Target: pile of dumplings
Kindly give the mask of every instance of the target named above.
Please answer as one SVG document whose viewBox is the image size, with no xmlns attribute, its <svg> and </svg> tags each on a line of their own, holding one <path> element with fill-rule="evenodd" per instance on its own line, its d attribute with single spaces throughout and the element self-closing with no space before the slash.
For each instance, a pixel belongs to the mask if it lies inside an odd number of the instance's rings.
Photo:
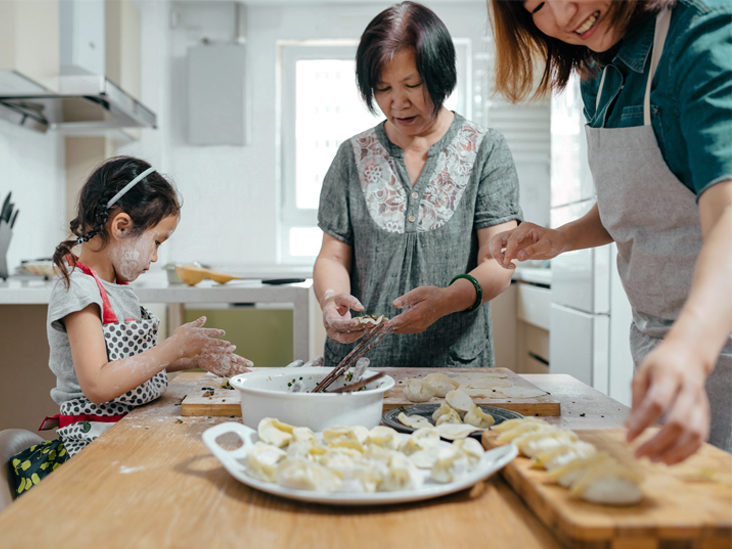
<svg viewBox="0 0 732 549">
<path fill-rule="evenodd" d="M 399 422 L 414 429 L 435 427 L 442 437 L 452 440 L 463 438 L 473 432 L 491 427 L 495 422 L 493 416 L 474 403 L 470 396 L 461 390 L 453 388 L 444 394 L 445 399 L 432 414 L 432 424 L 426 417 L 419 415 L 408 415 L 402 412 L 397 416 Z"/>
<path fill-rule="evenodd" d="M 538 418 L 529 417 L 509 420 L 494 426 L 493 430 L 500 432 L 496 439 L 497 443 L 514 443 L 522 454 L 532 460 L 532 467 L 547 469 L 549 479 L 570 490 L 571 494 L 589 502 L 613 505 L 631 505 L 639 502 L 642 498 L 639 476 L 625 467 L 609 454 L 599 451 L 593 444 L 579 440 L 573 431 L 556 427 Z"/>
<path fill-rule="evenodd" d="M 419 488 L 428 479 L 437 483 L 449 483 L 461 477 L 479 463 L 484 453 L 481 443 L 474 439 L 462 439 L 449 444 L 442 441 L 435 429 L 420 429 L 408 436 L 399 433 L 390 427 L 376 426 L 371 429 L 361 426 L 339 426 L 325 429 L 319 437 L 310 428 L 292 426 L 272 418 L 263 418 L 258 425 L 259 439 L 248 452 L 243 462 L 249 475 L 261 481 L 275 483 L 287 488 L 325 492 L 384 492 Z"/>
</svg>

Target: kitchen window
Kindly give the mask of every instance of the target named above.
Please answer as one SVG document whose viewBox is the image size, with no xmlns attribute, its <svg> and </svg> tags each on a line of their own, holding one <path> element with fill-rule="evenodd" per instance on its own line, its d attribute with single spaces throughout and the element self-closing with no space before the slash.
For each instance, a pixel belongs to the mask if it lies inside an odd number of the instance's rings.
<svg viewBox="0 0 732 549">
<path fill-rule="evenodd" d="M 358 41 L 318 41 L 282 42 L 278 43 L 279 137 L 280 224 L 279 253 L 283 263 L 311 263 L 319 251 L 323 234 L 317 226 L 317 211 L 322 181 L 341 143 L 352 136 L 374 126 L 384 118 L 380 111 L 375 115 L 368 111 L 358 91 L 355 74 L 355 56 Z M 460 90 L 468 90 L 469 73 L 465 68 L 469 59 L 469 41 L 455 40 L 458 63 L 458 89 L 445 102 L 446 106 L 467 116 L 465 93 Z"/>
</svg>

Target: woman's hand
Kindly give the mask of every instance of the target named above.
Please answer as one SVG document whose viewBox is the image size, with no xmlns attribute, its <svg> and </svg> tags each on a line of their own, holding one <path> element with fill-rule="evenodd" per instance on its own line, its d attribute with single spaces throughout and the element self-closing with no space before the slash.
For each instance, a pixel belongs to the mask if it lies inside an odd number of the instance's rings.
<svg viewBox="0 0 732 549">
<path fill-rule="evenodd" d="M 420 286 L 397 298 L 392 303 L 396 308 L 405 310 L 390 320 L 390 325 L 394 333 L 421 333 L 441 317 L 453 312 L 446 307 L 446 297 L 449 292 L 447 288 L 441 288 L 434 286 Z"/>
<path fill-rule="evenodd" d="M 515 267 L 514 260 L 524 261 L 534 259 L 551 259 L 566 250 L 568 246 L 565 235 L 558 230 L 542 227 L 529 222 L 523 222 L 515 229 L 499 233 L 491 238 L 489 246 L 493 258 L 503 267 L 511 269 Z"/>
<path fill-rule="evenodd" d="M 636 457 L 646 456 L 655 462 L 662 462 L 668 465 L 679 463 L 697 451 L 708 437 L 710 426 L 710 408 L 705 389 L 706 367 L 690 345 L 667 339 L 659 344 L 643 361 L 635 374 L 632 385 L 633 403 L 631 413 L 625 423 L 628 429 L 627 438 L 630 442 L 663 416 L 664 424 L 656 434 L 636 449 Z"/>
<path fill-rule="evenodd" d="M 340 343 L 350 343 L 360 338 L 364 335 L 368 328 L 352 318 L 350 310 L 364 311 L 364 307 L 357 298 L 348 294 L 330 294 L 327 292 L 322 306 L 324 327 L 329 338 Z"/>
</svg>

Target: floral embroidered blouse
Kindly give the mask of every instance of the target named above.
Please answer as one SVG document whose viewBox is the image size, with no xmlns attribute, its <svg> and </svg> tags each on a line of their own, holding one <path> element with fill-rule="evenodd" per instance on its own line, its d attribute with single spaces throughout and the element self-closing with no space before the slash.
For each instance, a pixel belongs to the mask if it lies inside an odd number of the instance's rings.
<svg viewBox="0 0 732 549">
<path fill-rule="evenodd" d="M 511 154 L 503 136 L 494 130 L 484 130 L 455 113 L 454 120 L 445 135 L 429 149 L 426 163 L 416 182 L 412 186 L 404 161 L 403 151 L 387 139 L 383 123 L 351 138 L 341 145 L 325 177 L 320 198 L 318 224 L 323 231 L 353 248 L 350 272 L 351 292 L 365 305 L 365 314 L 396 316 L 400 311 L 391 304 L 394 299 L 419 286 L 446 286 L 455 275 L 468 272 L 476 267 L 478 247 L 477 230 L 521 218 L 517 175 Z M 490 367 L 494 365 L 489 302 L 474 311 L 453 313 L 438 320 L 421 334 L 391 334 L 368 353 L 372 366 Z M 336 365 L 355 344 L 342 344 L 327 338 L 325 349 L 325 365 Z"/>
</svg>

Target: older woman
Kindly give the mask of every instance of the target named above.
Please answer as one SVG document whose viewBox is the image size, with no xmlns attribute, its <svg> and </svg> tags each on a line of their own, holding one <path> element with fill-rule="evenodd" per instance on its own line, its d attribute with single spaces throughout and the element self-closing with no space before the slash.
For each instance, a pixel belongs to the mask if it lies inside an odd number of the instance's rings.
<svg viewBox="0 0 732 549">
<path fill-rule="evenodd" d="M 324 232 L 322 247 L 314 267 L 314 289 L 323 310 L 324 322 L 328 337 L 325 348 L 325 364 L 337 364 L 363 334 L 363 326 L 351 316 L 351 310 L 390 317 L 393 333 L 367 354 L 375 366 L 492 366 L 494 362 L 489 301 L 510 285 L 511 274 L 490 257 L 488 246 L 491 236 L 515 227 L 520 216 L 517 179 L 512 157 L 502 136 L 492 130 L 485 130 L 443 107 L 443 102 L 456 85 L 455 53 L 452 40 L 443 22 L 430 9 L 413 2 L 402 2 L 378 14 L 364 30 L 357 52 L 357 81 L 364 100 L 371 111 L 375 100 L 387 120 L 343 142 L 325 178 L 320 199 L 319 226 Z"/>
<path fill-rule="evenodd" d="M 495 256 L 508 268 L 513 260 L 551 258 L 565 251 L 617 242 L 619 272 L 633 309 L 630 342 L 637 368 L 633 383 L 633 407 L 627 422 L 630 441 L 663 416 L 665 425 L 635 452 L 672 465 L 696 451 L 705 439 L 726 450 L 732 449 L 732 239 L 732 4 L 727 0 L 669 0 L 612 2 L 608 0 L 529 0 L 518 2 L 492 0 L 497 50 L 497 88 L 516 100 L 532 91 L 535 66 L 545 66 L 537 93 L 563 88 L 573 70 L 581 72 L 590 166 L 596 187 L 597 203 L 584 217 L 553 230 L 526 223 L 513 231 L 497 236 L 491 246 Z"/>
</svg>

